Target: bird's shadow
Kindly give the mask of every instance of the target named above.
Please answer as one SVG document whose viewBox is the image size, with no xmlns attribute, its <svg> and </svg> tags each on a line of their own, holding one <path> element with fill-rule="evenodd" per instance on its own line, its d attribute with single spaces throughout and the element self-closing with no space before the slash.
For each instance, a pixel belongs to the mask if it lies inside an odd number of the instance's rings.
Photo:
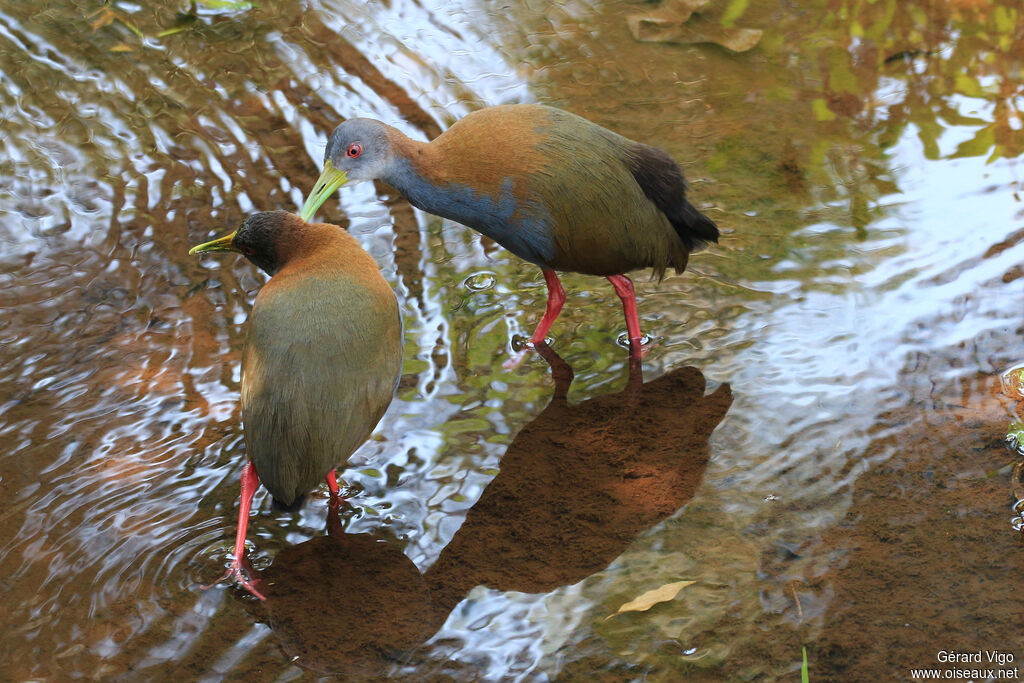
<svg viewBox="0 0 1024 683">
<path fill-rule="evenodd" d="M 543 343 L 536 347 L 551 366 L 556 389 L 549 405 L 516 435 L 501 461 L 499 474 L 486 488 L 451 541 L 425 575 L 437 609 L 447 614 L 473 588 L 480 584 L 497 590 L 544 593 L 579 581 L 607 567 L 641 533 L 680 509 L 696 493 L 710 456 L 709 438 L 733 402 L 730 386 L 724 385 L 705 397 L 705 377 L 695 367 L 680 368 L 644 384 L 639 363 L 633 360 L 626 389 L 570 405 L 567 399 L 574 372 L 566 362 Z"/>
<path fill-rule="evenodd" d="M 346 534 L 339 516 L 339 505 L 336 499 L 327 510 L 327 534 L 284 549 L 260 575 L 259 586 L 268 599 L 259 606 L 265 611 L 262 616 L 274 632 L 281 647 L 294 663 L 306 669 L 325 674 L 371 677 L 379 675 L 401 659 L 403 654 L 424 642 L 435 632 L 432 600 L 423 576 L 399 546 L 368 533 Z"/>
<path fill-rule="evenodd" d="M 577 582 L 608 566 L 638 535 L 677 511 L 695 494 L 710 456 L 709 438 L 732 404 L 731 389 L 725 384 L 706 396 L 704 375 L 692 366 L 675 370 L 644 384 L 638 363 L 632 363 L 626 389 L 571 405 L 566 398 L 574 375 L 569 365 L 544 344 L 537 349 L 551 365 L 556 390 L 547 408 L 516 435 L 502 459 L 499 471 L 435 562 L 423 575 L 398 547 L 368 534 L 344 534 L 336 505 L 328 512 L 328 535 L 283 550 L 261 576 L 267 619 L 286 653 L 301 667 L 324 673 L 368 676 L 381 675 L 436 633 L 470 590 L 481 585 L 497 590 L 543 593 Z"/>
</svg>

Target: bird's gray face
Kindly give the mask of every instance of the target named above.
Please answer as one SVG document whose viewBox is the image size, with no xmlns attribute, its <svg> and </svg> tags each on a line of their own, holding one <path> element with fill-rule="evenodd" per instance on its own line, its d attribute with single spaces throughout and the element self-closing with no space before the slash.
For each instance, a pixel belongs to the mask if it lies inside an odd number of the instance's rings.
<svg viewBox="0 0 1024 683">
<path fill-rule="evenodd" d="M 380 122 L 369 119 L 351 119 L 339 125 L 330 136 L 325 152 L 324 169 L 305 202 L 300 214 L 303 220 L 310 221 L 317 210 L 335 190 L 345 183 L 377 179 L 384 176 L 392 155 L 386 127 Z"/>
<path fill-rule="evenodd" d="M 325 162 L 330 161 L 334 168 L 345 173 L 349 182 L 354 182 L 377 179 L 384 175 L 391 153 L 391 149 L 385 126 L 380 122 L 370 119 L 357 118 L 346 121 L 339 125 L 330 136 L 325 151 Z"/>
</svg>

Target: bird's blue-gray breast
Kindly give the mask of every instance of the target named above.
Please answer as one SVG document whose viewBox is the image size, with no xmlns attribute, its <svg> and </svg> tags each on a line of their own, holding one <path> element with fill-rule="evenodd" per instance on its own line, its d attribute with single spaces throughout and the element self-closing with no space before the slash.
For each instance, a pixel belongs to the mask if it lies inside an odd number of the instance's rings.
<svg viewBox="0 0 1024 683">
<path fill-rule="evenodd" d="M 549 267 L 555 256 L 551 217 L 543 205 L 517 197 L 514 179 L 506 178 L 496 194 L 489 194 L 460 183 L 435 184 L 418 174 L 406 159 L 395 159 L 383 180 L 398 189 L 411 204 L 427 212 L 459 222 L 487 236 L 521 258 L 542 267 Z"/>
</svg>

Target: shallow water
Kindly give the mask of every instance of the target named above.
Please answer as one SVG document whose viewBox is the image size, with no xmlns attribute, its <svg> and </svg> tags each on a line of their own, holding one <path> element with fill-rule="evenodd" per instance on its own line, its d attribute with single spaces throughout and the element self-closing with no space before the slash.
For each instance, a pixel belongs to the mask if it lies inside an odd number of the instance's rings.
<svg viewBox="0 0 1024 683">
<path fill-rule="evenodd" d="M 0 670 L 5 680 L 296 680 L 332 673 L 355 680 L 796 680 L 806 645 L 812 680 L 905 680 L 912 668 L 939 667 L 938 651 L 998 650 L 1024 660 L 1017 586 L 1024 549 L 1010 525 L 1011 454 L 1001 441 L 1018 405 L 1000 393 L 998 373 L 1021 358 L 1024 237 L 1020 166 L 1024 18 L 1016 2 L 729 3 L 725 19 L 766 31 L 758 48 L 739 55 L 711 45 L 638 44 L 624 23 L 643 3 L 440 3 L 261 2 L 256 9 L 216 9 L 171 2 L 84 5 L 46 1 L 0 7 L 0 306 L 0 435 L 2 631 Z M 554 365 L 533 353 L 514 371 L 502 370 L 517 334 L 529 334 L 544 306 L 541 273 L 461 226 L 415 211 L 385 186 L 346 186 L 318 215 L 347 227 L 375 257 L 400 297 L 406 328 L 406 359 L 398 396 L 376 432 L 342 473 L 352 505 L 333 518 L 322 490 L 297 513 L 275 513 L 261 491 L 250 526 L 250 559 L 280 593 L 263 605 L 232 587 L 198 588 L 221 574 L 231 552 L 244 448 L 236 401 L 246 314 L 263 277 L 242 259 L 188 257 L 188 247 L 233 227 L 250 211 L 296 207 L 315 181 L 327 133 L 343 118 L 372 115 L 426 140 L 479 106 L 518 101 L 550 102 L 673 153 L 684 165 L 696 204 L 724 228 L 720 245 L 693 257 L 687 274 L 637 284 L 641 322 L 654 341 L 638 376 L 614 341 L 624 327 L 615 293 L 604 279 L 567 275 L 569 304 L 553 328 Z M 644 612 L 615 614 L 620 606 L 654 587 L 694 579 L 674 600 Z"/>
</svg>

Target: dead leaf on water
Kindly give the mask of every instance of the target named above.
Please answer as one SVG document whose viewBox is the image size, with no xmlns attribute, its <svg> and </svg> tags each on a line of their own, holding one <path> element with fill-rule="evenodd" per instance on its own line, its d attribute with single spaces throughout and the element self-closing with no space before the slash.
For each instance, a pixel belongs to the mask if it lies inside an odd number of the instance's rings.
<svg viewBox="0 0 1024 683">
<path fill-rule="evenodd" d="M 91 24 L 91 29 L 96 30 L 112 23 L 117 18 L 117 14 L 108 8 L 101 8 L 89 16 L 94 16 L 96 17 Z"/>
<path fill-rule="evenodd" d="M 645 14 L 636 14 L 627 16 L 627 23 L 635 39 L 642 42 L 697 43 L 711 42 L 736 52 L 741 52 L 749 50 L 756 46 L 763 34 L 763 30 L 724 26 L 711 22 L 699 15 L 693 16 L 695 10 L 706 4 L 707 0 L 675 0 Z"/>
<path fill-rule="evenodd" d="M 673 600 L 683 588 L 684 588 L 697 582 L 693 580 L 688 580 L 666 584 L 656 589 L 646 592 L 635 599 L 622 605 L 617 611 L 617 614 L 633 611 L 646 611 L 657 604 Z M 609 615 L 606 619 L 610 619 L 613 615 Z"/>
<path fill-rule="evenodd" d="M 109 48 L 109 52 L 127 52 L 134 51 L 136 48 L 133 46 L 123 43 L 119 43 Z"/>
<path fill-rule="evenodd" d="M 651 13 L 666 18 L 674 18 L 680 22 L 684 22 L 688 20 L 693 13 L 704 8 L 711 0 L 667 0 Z"/>
</svg>

